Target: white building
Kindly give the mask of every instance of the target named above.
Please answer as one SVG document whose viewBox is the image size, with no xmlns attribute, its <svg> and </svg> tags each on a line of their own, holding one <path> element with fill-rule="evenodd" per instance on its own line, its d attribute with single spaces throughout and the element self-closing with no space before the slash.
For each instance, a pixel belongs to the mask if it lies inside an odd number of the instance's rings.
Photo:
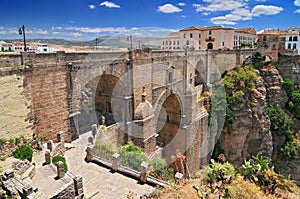
<svg viewBox="0 0 300 199">
<path fill-rule="evenodd" d="M 170 35 L 166 37 L 163 38 L 161 42 L 161 49 L 164 50 L 171 50 L 182 49 L 180 48 L 181 46 L 182 40 L 181 40 L 179 32 L 173 32 L 175 33 L 170 33 Z"/>
<path fill-rule="evenodd" d="M 287 33 L 286 32 L 285 39 L 285 47 L 288 51 L 289 50 L 297 51 L 297 54 L 300 55 L 300 33 L 296 31 L 292 31 Z"/>
<path fill-rule="evenodd" d="M 37 46 L 37 52 L 51 52 L 55 51 L 55 49 L 49 46 L 47 45 L 49 44 L 42 43 L 38 43 Z"/>
<path fill-rule="evenodd" d="M 6 41 L 1 40 L 0 43 L 0 51 L 14 51 L 14 45 L 10 43 L 4 42 Z"/>
<path fill-rule="evenodd" d="M 182 49 L 180 50 L 188 49 L 195 50 L 218 49 L 234 49 L 243 47 L 248 46 L 246 47 L 254 46 L 256 39 L 256 31 L 252 28 L 235 29 L 231 28 L 225 28 L 221 26 L 202 27 L 202 28 L 192 26 L 181 30 L 177 32 L 172 33 L 166 37 L 163 38 L 161 42 L 161 50 L 175 50 Z"/>
</svg>

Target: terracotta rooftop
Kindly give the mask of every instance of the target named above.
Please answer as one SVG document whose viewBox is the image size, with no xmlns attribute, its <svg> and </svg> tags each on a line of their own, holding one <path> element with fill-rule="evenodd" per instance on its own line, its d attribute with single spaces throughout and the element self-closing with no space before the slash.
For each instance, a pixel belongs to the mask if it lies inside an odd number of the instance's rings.
<svg viewBox="0 0 300 199">
<path fill-rule="evenodd" d="M 216 26 L 200 27 L 193 26 L 186 28 L 179 31 L 186 31 L 197 30 L 201 31 L 212 30 L 217 30 L 221 29 L 226 30 L 235 30 L 232 28 L 227 28 L 220 26 Z"/>
<path fill-rule="evenodd" d="M 250 34 L 256 35 L 256 32 L 254 28 L 238 28 L 240 29 L 235 29 L 235 32 L 245 33 Z"/>
<path fill-rule="evenodd" d="M 180 30 L 181 31 L 185 31 L 198 30 L 202 30 L 198 27 L 194 26 L 190 26 L 190 27 Z"/>
</svg>

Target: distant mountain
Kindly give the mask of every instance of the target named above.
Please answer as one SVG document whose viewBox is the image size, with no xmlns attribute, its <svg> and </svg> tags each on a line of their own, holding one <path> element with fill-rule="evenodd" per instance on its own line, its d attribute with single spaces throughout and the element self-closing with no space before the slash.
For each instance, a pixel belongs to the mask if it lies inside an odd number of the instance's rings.
<svg viewBox="0 0 300 199">
<path fill-rule="evenodd" d="M 113 37 L 107 36 L 102 36 L 97 38 L 97 45 L 100 46 L 111 46 L 121 48 L 131 48 L 131 44 L 133 48 L 139 48 L 148 47 L 153 48 L 155 49 L 160 47 L 160 38 L 152 37 L 131 37 L 127 35 L 118 35 Z M 70 46 L 87 46 L 92 47 L 96 45 L 96 39 L 94 40 L 89 40 L 85 41 L 75 40 L 53 39 L 28 39 L 27 42 L 37 42 L 51 44 L 55 45 Z M 23 42 L 23 40 L 21 39 L 15 39 L 11 40 L 4 40 L 7 42 Z"/>
</svg>

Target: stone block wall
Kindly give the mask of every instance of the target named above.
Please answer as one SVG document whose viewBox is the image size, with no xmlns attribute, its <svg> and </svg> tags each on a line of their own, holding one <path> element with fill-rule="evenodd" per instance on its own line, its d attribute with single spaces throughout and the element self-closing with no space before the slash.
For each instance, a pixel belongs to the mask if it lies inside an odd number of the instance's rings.
<svg viewBox="0 0 300 199">
<path fill-rule="evenodd" d="M 59 130 L 65 133 L 65 140 L 69 140 L 67 134 L 69 130 L 69 122 L 68 118 L 69 114 L 68 100 L 67 99 L 68 95 L 67 76 L 67 72 L 65 69 L 56 67 L 57 68 L 45 68 L 41 68 L 33 69 L 31 73 L 27 73 L 25 79 L 25 83 L 24 87 L 26 95 L 30 96 L 32 107 L 32 113 L 34 118 L 33 123 L 35 127 L 34 132 L 37 137 L 44 137 L 48 140 L 50 139 L 56 141 L 56 134 Z"/>
</svg>

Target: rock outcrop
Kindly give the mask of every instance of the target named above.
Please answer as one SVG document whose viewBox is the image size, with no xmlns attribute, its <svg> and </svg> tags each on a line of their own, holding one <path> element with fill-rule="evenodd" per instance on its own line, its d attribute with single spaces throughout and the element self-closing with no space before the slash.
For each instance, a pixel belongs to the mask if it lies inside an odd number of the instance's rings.
<svg viewBox="0 0 300 199">
<path fill-rule="evenodd" d="M 233 123 L 224 128 L 223 132 L 221 133 L 220 140 L 222 146 L 225 150 L 225 155 L 229 161 L 235 165 L 240 165 L 246 157 L 248 158 L 255 154 L 259 151 L 263 151 L 266 156 L 271 157 L 273 149 L 272 142 L 272 135 L 270 131 L 270 122 L 265 105 L 267 101 L 267 93 L 264 80 L 260 75 L 259 71 L 256 71 L 258 76 L 257 80 L 255 82 L 256 87 L 247 93 L 246 92 L 244 96 L 239 103 L 235 103 L 232 107 L 232 114 L 235 119 Z"/>
</svg>

